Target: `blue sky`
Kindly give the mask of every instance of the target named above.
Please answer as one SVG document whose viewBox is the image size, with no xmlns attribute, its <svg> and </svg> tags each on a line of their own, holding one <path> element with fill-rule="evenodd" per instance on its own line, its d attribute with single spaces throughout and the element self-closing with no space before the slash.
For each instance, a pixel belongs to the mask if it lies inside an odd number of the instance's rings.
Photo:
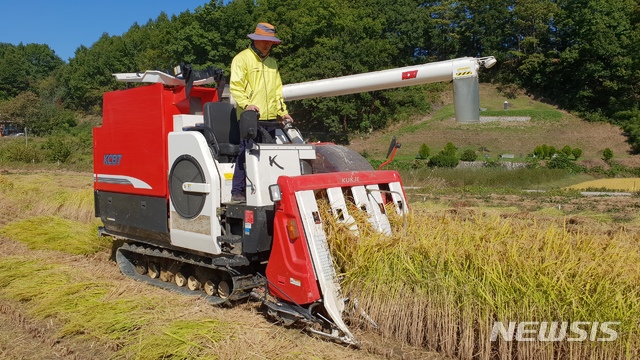
<svg viewBox="0 0 640 360">
<path fill-rule="evenodd" d="M 51 1 L 33 0 L 0 0 L 0 43 L 9 43 L 14 45 L 31 43 L 46 44 L 59 56 L 65 61 L 74 56 L 75 51 L 81 44 L 90 47 L 105 32 L 111 35 L 122 35 L 136 22 L 141 25 L 145 24 L 149 19 L 155 19 L 163 11 L 169 15 L 178 14 L 188 10 L 192 12 L 199 6 L 206 4 L 209 0 L 55 0 Z"/>
</svg>

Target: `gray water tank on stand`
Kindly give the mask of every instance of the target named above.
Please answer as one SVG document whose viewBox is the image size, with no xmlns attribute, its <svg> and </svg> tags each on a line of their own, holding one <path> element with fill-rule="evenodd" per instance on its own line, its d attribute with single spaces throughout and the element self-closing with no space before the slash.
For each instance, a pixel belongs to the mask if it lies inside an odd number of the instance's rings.
<svg viewBox="0 0 640 360">
<path fill-rule="evenodd" d="M 455 117 L 458 122 L 465 123 L 480 123 L 479 86 L 478 76 L 474 74 L 471 76 L 454 78 L 453 82 L 454 86 L 454 103 Z"/>
</svg>

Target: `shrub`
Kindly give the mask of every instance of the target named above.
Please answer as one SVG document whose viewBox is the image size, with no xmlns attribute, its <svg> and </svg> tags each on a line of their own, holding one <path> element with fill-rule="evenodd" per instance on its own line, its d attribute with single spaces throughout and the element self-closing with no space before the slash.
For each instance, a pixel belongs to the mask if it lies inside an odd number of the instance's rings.
<svg viewBox="0 0 640 360">
<path fill-rule="evenodd" d="M 573 163 L 570 161 L 568 156 L 563 152 L 561 152 L 547 162 L 547 168 L 552 169 L 565 169 L 570 168 L 570 167 Z"/>
<path fill-rule="evenodd" d="M 540 158 L 538 157 L 529 157 L 525 160 L 526 162 L 526 167 L 530 169 L 536 169 L 541 167 L 540 162 Z"/>
<path fill-rule="evenodd" d="M 63 163 L 68 160 L 72 153 L 71 147 L 69 143 L 65 138 L 61 137 L 51 137 L 46 140 L 43 146 L 44 149 L 48 150 L 47 155 L 47 160 L 54 162 L 59 162 Z"/>
<path fill-rule="evenodd" d="M 40 163 L 45 159 L 45 155 L 44 151 L 37 146 L 31 145 L 27 146 L 21 141 L 13 141 L 9 144 L 0 150 L 0 161 L 5 162 L 13 162 L 36 163 Z"/>
<path fill-rule="evenodd" d="M 450 142 L 448 142 L 445 146 L 442 152 L 442 154 L 449 156 L 456 156 L 457 148 Z"/>
<path fill-rule="evenodd" d="M 453 168 L 457 166 L 460 160 L 454 155 L 448 155 L 441 152 L 436 155 L 431 157 L 428 164 L 429 167 L 440 167 Z"/>
<path fill-rule="evenodd" d="M 421 159 L 414 159 L 411 164 L 411 168 L 415 170 L 425 168 L 427 164 L 425 161 L 421 161 Z"/>
<path fill-rule="evenodd" d="M 418 158 L 421 159 L 428 159 L 428 158 L 430 154 L 430 150 L 428 146 L 424 143 L 420 146 L 418 153 Z"/>
<path fill-rule="evenodd" d="M 473 161 L 477 160 L 477 155 L 475 151 L 471 149 L 466 149 L 461 156 L 460 160 L 465 161 Z"/>
<path fill-rule="evenodd" d="M 484 164 L 484 167 L 491 168 L 497 168 L 504 167 L 502 163 L 498 160 L 496 159 L 487 159 Z"/>
<path fill-rule="evenodd" d="M 575 160 L 577 160 L 582 154 L 582 149 L 578 148 L 574 148 L 573 150 L 572 148 L 572 155 L 573 155 Z"/>
<path fill-rule="evenodd" d="M 428 164 L 429 167 L 438 167 L 453 168 L 457 166 L 459 162 L 459 159 L 456 154 L 457 148 L 449 141 L 445 146 L 443 150 L 436 155 L 431 157 Z"/>
<path fill-rule="evenodd" d="M 613 157 L 613 153 L 611 149 L 609 148 L 605 148 L 603 151 L 602 158 L 605 162 L 609 162 Z"/>
<path fill-rule="evenodd" d="M 542 146 L 538 145 L 540 146 L 536 146 L 533 153 L 537 158 L 542 159 L 543 159 L 545 155 L 545 151 Z"/>
</svg>

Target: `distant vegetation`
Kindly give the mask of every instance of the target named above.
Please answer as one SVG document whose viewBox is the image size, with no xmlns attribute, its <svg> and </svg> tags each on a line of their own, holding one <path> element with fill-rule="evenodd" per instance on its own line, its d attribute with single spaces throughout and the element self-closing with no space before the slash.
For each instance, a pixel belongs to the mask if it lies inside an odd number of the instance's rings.
<svg viewBox="0 0 640 360">
<path fill-rule="evenodd" d="M 12 121 L 36 135 L 47 135 L 57 131 L 68 133 L 89 114 L 99 115 L 103 92 L 125 87 L 113 80 L 112 73 L 169 68 L 184 61 L 198 67 L 216 66 L 228 70 L 232 57 L 250 43 L 245 34 L 252 32 L 258 20 L 273 22 L 283 43 L 272 51 L 279 60 L 284 83 L 291 83 L 365 72 L 466 56 L 496 56 L 499 65 L 482 73 L 482 80 L 500 84 L 506 97 L 519 87 L 592 120 L 607 120 L 624 127 L 635 150 L 640 150 L 640 112 L 638 105 L 640 74 L 640 59 L 637 55 L 640 45 L 640 9 L 636 1 L 572 0 L 500 0 L 487 7 L 484 2 L 451 0 L 426 2 L 413 0 L 257 2 L 246 0 L 212 1 L 194 10 L 170 17 L 164 14 L 144 24 L 134 24 L 121 36 L 105 34 L 90 47 L 81 46 L 67 64 L 45 44 L 0 44 L 0 122 Z M 316 139 L 338 139 L 340 135 L 384 128 L 392 121 L 427 111 L 443 85 L 434 85 L 383 91 L 334 98 L 305 100 L 292 103 L 291 107 L 303 130 Z"/>
</svg>

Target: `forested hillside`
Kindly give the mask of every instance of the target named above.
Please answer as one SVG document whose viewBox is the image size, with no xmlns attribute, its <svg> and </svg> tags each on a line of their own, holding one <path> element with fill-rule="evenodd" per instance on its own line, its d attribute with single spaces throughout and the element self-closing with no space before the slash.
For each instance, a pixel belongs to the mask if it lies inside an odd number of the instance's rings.
<svg viewBox="0 0 640 360">
<path fill-rule="evenodd" d="M 0 44 L 0 121 L 16 121 L 40 136 L 57 130 L 68 131 L 76 126 L 81 115 L 100 114 L 102 93 L 125 86 L 114 81 L 111 73 L 154 69 L 168 69 L 182 62 L 199 67 L 216 66 L 228 70 L 232 57 L 250 43 L 245 34 L 251 33 L 259 20 L 273 23 L 283 43 L 274 48 L 273 55 L 279 60 L 284 83 L 291 83 L 468 56 L 496 56 L 498 65 L 482 74 L 481 80 L 518 86 L 565 109 L 578 113 L 590 120 L 605 120 L 620 125 L 628 134 L 636 150 L 640 150 L 640 111 L 637 104 L 640 94 L 640 0 L 455 0 L 433 1 L 401 0 L 330 0 L 315 2 L 299 0 L 237 0 L 232 2 L 210 1 L 193 11 L 170 17 L 164 14 L 143 24 L 134 24 L 122 36 L 105 34 L 90 47 L 80 47 L 67 64 L 45 44 Z M 430 101 L 442 85 L 434 85 L 392 90 L 327 99 L 316 99 L 294 102 L 291 107 L 302 128 L 330 134 L 349 133 L 386 127 L 392 119 L 428 110 Z"/>
</svg>

